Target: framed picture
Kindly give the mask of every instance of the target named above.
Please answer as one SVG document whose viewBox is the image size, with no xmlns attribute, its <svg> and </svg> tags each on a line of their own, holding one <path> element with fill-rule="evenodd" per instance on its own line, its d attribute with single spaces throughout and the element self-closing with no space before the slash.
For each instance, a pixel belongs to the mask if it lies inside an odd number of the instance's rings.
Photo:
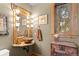
<svg viewBox="0 0 79 59">
<path fill-rule="evenodd" d="M 43 16 L 39 16 L 39 24 L 47 24 L 47 15 L 41 15 Z"/>
<path fill-rule="evenodd" d="M 1 16 L 0 14 L 0 35 L 4 35 L 8 34 L 8 30 L 7 21 L 7 16 Z"/>
</svg>

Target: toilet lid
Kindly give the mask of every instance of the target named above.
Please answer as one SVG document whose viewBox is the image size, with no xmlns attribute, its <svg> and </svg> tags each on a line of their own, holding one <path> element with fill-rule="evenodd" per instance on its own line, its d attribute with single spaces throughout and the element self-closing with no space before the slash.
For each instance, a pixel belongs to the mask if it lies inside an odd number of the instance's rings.
<svg viewBox="0 0 79 59">
<path fill-rule="evenodd" d="M 9 54 L 9 50 L 7 49 L 2 49 L 4 50 L 0 50 L 0 55 L 7 54 L 5 53 Z"/>
</svg>

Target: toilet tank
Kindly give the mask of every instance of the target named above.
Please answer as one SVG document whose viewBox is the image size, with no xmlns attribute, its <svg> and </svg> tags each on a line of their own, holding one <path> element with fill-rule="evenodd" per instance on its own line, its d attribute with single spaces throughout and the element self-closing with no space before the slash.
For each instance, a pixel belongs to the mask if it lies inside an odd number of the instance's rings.
<svg viewBox="0 0 79 59">
<path fill-rule="evenodd" d="M 9 50 L 7 49 L 2 49 L 4 50 L 0 50 L 0 56 L 9 56 Z"/>
</svg>

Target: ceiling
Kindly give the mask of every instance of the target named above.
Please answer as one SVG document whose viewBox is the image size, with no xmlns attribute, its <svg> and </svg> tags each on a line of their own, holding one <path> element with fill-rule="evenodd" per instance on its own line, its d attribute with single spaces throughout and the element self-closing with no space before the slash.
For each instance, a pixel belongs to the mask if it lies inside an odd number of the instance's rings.
<svg viewBox="0 0 79 59">
<path fill-rule="evenodd" d="M 39 3 L 28 3 L 28 5 L 33 6 L 33 7 L 41 4 Z"/>
<path fill-rule="evenodd" d="M 55 3 L 56 6 L 62 5 L 67 3 Z"/>
</svg>

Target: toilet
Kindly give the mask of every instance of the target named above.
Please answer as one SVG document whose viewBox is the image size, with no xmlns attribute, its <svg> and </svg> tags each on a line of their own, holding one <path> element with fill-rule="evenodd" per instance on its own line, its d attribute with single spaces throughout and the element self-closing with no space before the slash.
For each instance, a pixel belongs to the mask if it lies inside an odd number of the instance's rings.
<svg viewBox="0 0 79 59">
<path fill-rule="evenodd" d="M 0 56 L 9 56 L 9 50 L 7 49 L 2 49 L 4 50 L 0 50 Z"/>
</svg>

